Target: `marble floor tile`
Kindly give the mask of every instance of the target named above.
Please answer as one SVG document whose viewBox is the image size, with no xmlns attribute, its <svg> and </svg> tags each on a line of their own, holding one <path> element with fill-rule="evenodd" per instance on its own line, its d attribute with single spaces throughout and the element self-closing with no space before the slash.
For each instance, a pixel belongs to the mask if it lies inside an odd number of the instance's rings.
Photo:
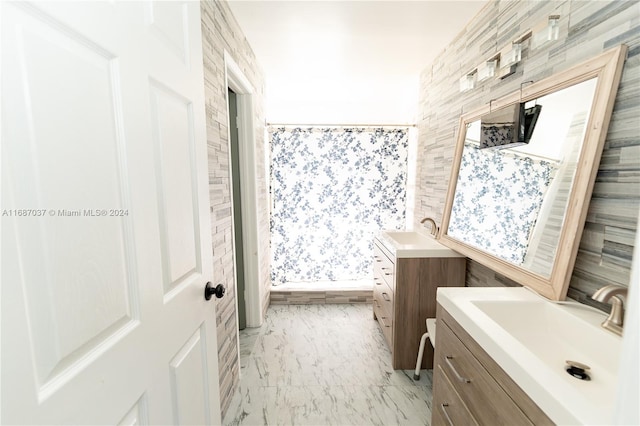
<svg viewBox="0 0 640 426">
<path fill-rule="evenodd" d="M 413 371 L 392 370 L 390 354 L 383 337 L 372 315 L 370 306 L 357 304 L 335 305 L 273 305 L 269 308 L 265 324 L 257 329 L 248 329 L 240 332 L 241 359 L 240 385 L 223 421 L 224 425 L 429 425 L 431 414 L 431 370 L 423 370 L 419 382 L 412 379 Z"/>
</svg>

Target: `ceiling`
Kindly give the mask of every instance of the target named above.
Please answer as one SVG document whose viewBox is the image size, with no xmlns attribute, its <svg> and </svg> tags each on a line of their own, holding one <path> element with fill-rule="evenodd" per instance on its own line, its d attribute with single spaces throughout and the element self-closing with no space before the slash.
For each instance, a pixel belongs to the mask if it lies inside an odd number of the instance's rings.
<svg viewBox="0 0 640 426">
<path fill-rule="evenodd" d="M 264 72 L 267 95 L 266 110 L 267 120 L 281 123 L 400 122 L 414 121 L 417 104 L 419 74 L 453 39 L 486 3 L 486 0 L 446 1 L 294 1 L 255 1 L 231 0 L 229 4 L 246 37 L 251 45 Z"/>
</svg>

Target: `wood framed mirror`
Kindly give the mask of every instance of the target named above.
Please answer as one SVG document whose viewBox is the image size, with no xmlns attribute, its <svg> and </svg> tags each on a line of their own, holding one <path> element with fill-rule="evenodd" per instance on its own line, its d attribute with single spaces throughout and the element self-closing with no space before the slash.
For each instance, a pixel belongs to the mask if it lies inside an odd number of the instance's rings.
<svg viewBox="0 0 640 426">
<path fill-rule="evenodd" d="M 522 89 L 461 117 L 456 148 L 439 237 L 441 243 L 552 300 L 563 300 L 566 296 L 576 257 L 626 55 L 626 46 L 622 45 L 581 64 L 540 81 L 525 85 Z"/>
</svg>

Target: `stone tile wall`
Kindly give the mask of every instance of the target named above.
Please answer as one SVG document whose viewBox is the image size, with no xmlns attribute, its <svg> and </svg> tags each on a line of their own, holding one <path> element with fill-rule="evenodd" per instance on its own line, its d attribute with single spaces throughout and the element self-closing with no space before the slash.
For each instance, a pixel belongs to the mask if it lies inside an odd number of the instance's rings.
<svg viewBox="0 0 640 426">
<path fill-rule="evenodd" d="M 597 288 L 610 283 L 628 286 L 640 197 L 640 3 L 633 1 L 588 1 L 568 0 L 546 1 L 513 1 L 495 0 L 484 7 L 481 11 L 421 75 L 420 97 L 418 175 L 415 209 L 416 227 L 420 218 L 431 215 L 441 221 L 455 146 L 460 115 L 507 94 L 518 90 L 521 82 L 532 80 L 537 81 L 582 62 L 612 47 L 624 43 L 629 49 L 607 137 L 568 295 L 586 303 L 594 303 L 588 298 Z M 515 74 L 506 78 L 482 82 L 470 92 L 460 93 L 457 80 L 526 31 L 553 14 L 560 15 L 561 27 L 559 40 L 548 46 L 523 52 L 523 59 Z M 475 262 L 468 261 L 466 282 L 467 286 L 491 286 L 518 285 Z"/>
<path fill-rule="evenodd" d="M 373 290 L 333 290 L 308 291 L 298 290 L 284 291 L 276 289 L 272 290 L 270 296 L 271 304 L 340 304 L 345 303 L 349 304 L 358 303 L 362 303 L 373 304 Z"/>
<path fill-rule="evenodd" d="M 263 75 L 250 46 L 226 3 L 212 0 L 201 1 L 205 89 L 211 217 L 214 283 L 223 283 L 227 289 L 226 297 L 216 300 L 216 311 L 221 403 L 221 411 L 224 416 L 239 382 L 239 370 L 234 272 L 233 243 L 227 107 L 227 89 L 225 77 L 224 50 L 228 52 L 239 66 L 254 88 L 254 115 L 256 143 L 256 161 L 259 232 L 259 253 L 263 253 L 260 266 L 260 285 L 264 294 L 263 313 L 268 308 L 270 283 L 269 276 L 269 221 L 265 157 L 264 118 L 263 106 L 264 90 Z"/>
</svg>

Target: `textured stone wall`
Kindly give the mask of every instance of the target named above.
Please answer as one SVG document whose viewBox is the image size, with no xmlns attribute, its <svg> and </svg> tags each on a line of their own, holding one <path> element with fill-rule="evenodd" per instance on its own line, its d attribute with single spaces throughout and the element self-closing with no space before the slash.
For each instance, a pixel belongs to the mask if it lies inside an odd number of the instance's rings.
<svg viewBox="0 0 640 426">
<path fill-rule="evenodd" d="M 640 5 L 637 1 L 509 1 L 497 0 L 488 4 L 481 11 L 421 75 L 420 98 L 418 176 L 415 210 L 415 227 L 421 217 L 432 216 L 441 221 L 457 136 L 459 115 L 519 89 L 521 82 L 532 80 L 537 81 L 589 59 L 614 46 L 625 43 L 629 49 L 607 137 L 569 290 L 570 297 L 592 304 L 588 296 L 601 286 L 612 283 L 629 286 L 630 269 L 640 201 Z M 465 93 L 459 93 L 459 79 L 526 31 L 553 14 L 561 15 L 561 27 L 559 40 L 545 47 L 525 51 L 515 74 L 501 80 L 497 79 L 479 83 L 475 89 Z M 516 284 L 473 261 L 468 261 L 466 282 L 468 286 L 511 286 Z"/>
<path fill-rule="evenodd" d="M 224 416 L 239 382 L 239 368 L 236 314 L 236 300 L 234 276 L 233 239 L 232 223 L 227 104 L 227 89 L 225 77 L 224 50 L 228 52 L 239 66 L 254 88 L 254 114 L 256 146 L 256 162 L 259 233 L 258 253 L 262 253 L 260 268 L 260 285 L 263 289 L 263 313 L 269 304 L 269 240 L 267 188 L 265 169 L 265 149 L 263 104 L 264 86 L 262 73 L 251 48 L 226 3 L 208 0 L 201 2 L 204 61 L 206 111 L 211 215 L 214 284 L 223 283 L 228 291 L 223 299 L 215 299 L 216 306 L 221 404 L 221 411 Z"/>
<path fill-rule="evenodd" d="M 356 303 L 373 304 L 373 290 L 325 290 L 313 291 L 295 290 L 287 291 L 281 290 L 276 287 L 271 291 L 270 298 L 271 305 L 282 304 L 288 305 L 292 304 L 352 304 Z"/>
</svg>

